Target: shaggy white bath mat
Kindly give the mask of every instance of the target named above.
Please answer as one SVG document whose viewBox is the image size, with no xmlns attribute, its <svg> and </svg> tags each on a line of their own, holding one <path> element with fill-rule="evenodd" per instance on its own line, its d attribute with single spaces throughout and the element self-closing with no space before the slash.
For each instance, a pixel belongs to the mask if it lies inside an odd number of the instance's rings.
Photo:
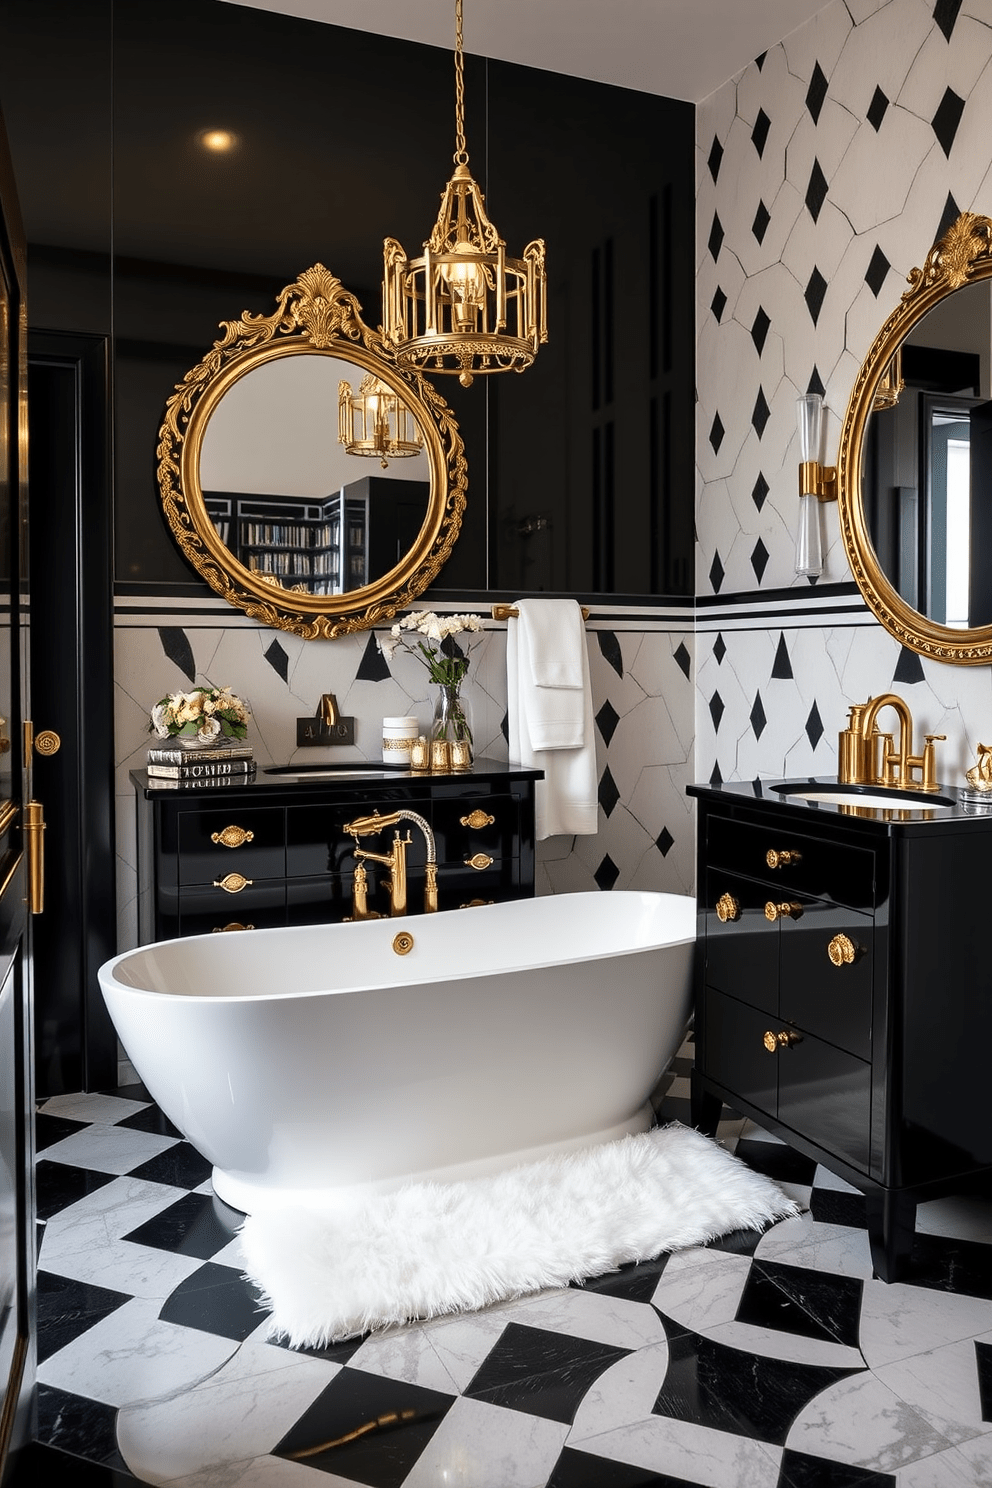
<svg viewBox="0 0 992 1488">
<path fill-rule="evenodd" d="M 621 1265 L 700 1243 L 740 1228 L 757 1228 L 799 1210 L 771 1181 L 752 1171 L 713 1140 L 676 1123 L 564 1156 L 545 1159 L 492 1176 L 449 1184 L 421 1183 L 382 1195 L 355 1187 L 334 1209 L 295 1208 L 247 1217 L 241 1233 L 248 1275 L 271 1308 L 270 1335 L 285 1334 L 293 1346 L 317 1347 L 391 1324 L 467 1310 L 608 1272 Z"/>
</svg>

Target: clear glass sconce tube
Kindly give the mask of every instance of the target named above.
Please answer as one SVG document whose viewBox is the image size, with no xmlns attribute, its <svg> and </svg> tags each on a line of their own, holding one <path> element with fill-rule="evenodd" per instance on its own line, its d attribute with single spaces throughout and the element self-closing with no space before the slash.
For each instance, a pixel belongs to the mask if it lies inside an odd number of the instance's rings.
<svg viewBox="0 0 992 1488">
<path fill-rule="evenodd" d="M 795 570 L 799 576 L 818 577 L 822 572 L 822 545 L 818 490 L 819 480 L 822 473 L 821 456 L 823 424 L 823 400 L 819 394 L 804 394 L 797 399 L 797 415 L 800 447 L 799 514 L 796 547 Z"/>
</svg>

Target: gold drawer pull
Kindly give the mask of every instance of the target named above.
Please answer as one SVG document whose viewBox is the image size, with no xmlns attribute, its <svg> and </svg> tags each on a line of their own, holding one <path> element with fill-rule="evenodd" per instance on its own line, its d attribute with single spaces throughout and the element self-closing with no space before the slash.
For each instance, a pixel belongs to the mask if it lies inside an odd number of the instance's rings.
<svg viewBox="0 0 992 1488">
<path fill-rule="evenodd" d="M 769 849 L 766 853 L 766 863 L 770 870 L 801 863 L 801 853 L 796 850 L 779 850 Z"/>
<path fill-rule="evenodd" d="M 771 922 L 774 922 L 781 918 L 786 917 L 797 919 L 802 916 L 803 908 L 801 904 L 793 902 L 785 902 L 778 904 L 768 900 L 765 905 L 764 910 L 765 918 Z"/>
<path fill-rule="evenodd" d="M 479 851 L 472 857 L 464 860 L 465 865 L 481 871 L 491 866 L 494 860 L 493 857 Z"/>
<path fill-rule="evenodd" d="M 238 893 L 246 886 L 251 885 L 253 881 L 236 872 L 232 872 L 220 881 L 214 881 L 213 886 L 232 894 Z"/>
<path fill-rule="evenodd" d="M 227 826 L 220 832 L 211 833 L 211 840 L 214 844 L 221 845 L 232 849 L 253 841 L 254 832 L 233 824 Z"/>
<path fill-rule="evenodd" d="M 737 921 L 741 916 L 741 905 L 730 893 L 724 893 L 718 900 L 715 907 L 718 919 L 723 923 L 730 921 Z"/>
<path fill-rule="evenodd" d="M 830 961 L 835 967 L 853 964 L 859 948 L 854 943 L 846 934 L 840 933 L 832 938 L 828 944 L 827 951 Z"/>
<path fill-rule="evenodd" d="M 492 905 L 496 902 L 492 899 L 486 900 L 481 898 L 477 898 L 460 905 L 459 908 L 462 909 L 473 907 L 478 907 L 486 905 Z"/>
<path fill-rule="evenodd" d="M 223 933 L 241 931 L 248 931 L 256 929 L 254 924 L 244 924 L 237 922 L 231 922 L 225 925 L 213 927 L 212 933 Z"/>
<path fill-rule="evenodd" d="M 788 1048 L 802 1041 L 802 1036 L 793 1029 L 781 1030 L 777 1033 L 769 1030 L 764 1033 L 762 1041 L 764 1047 L 768 1052 L 775 1053 Z"/>
<path fill-rule="evenodd" d="M 477 808 L 467 815 L 459 819 L 461 825 L 475 829 L 480 829 L 485 826 L 494 824 L 496 817 Z"/>
</svg>

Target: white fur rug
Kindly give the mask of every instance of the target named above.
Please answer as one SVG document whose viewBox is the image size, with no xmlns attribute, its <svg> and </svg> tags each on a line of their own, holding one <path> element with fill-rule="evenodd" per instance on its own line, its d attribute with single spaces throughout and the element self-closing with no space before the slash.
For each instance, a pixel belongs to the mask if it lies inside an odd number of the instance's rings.
<svg viewBox="0 0 992 1488">
<path fill-rule="evenodd" d="M 383 1194 L 356 1187 L 331 1209 L 295 1208 L 247 1217 L 241 1235 L 249 1277 L 272 1310 L 269 1333 L 286 1335 L 294 1347 L 317 1347 L 391 1324 L 467 1310 L 608 1272 L 619 1266 L 710 1240 L 739 1228 L 759 1228 L 799 1210 L 771 1181 L 753 1172 L 714 1141 L 685 1126 L 675 1124 L 562 1156 L 545 1159 L 492 1176 L 449 1184 L 421 1183 Z"/>
</svg>

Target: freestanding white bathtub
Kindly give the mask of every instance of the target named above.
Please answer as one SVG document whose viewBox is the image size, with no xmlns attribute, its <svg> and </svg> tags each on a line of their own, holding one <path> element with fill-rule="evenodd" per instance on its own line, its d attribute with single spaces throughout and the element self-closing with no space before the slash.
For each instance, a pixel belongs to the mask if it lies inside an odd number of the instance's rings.
<svg viewBox="0 0 992 1488">
<path fill-rule="evenodd" d="M 558 895 L 454 911 L 353 923 L 198 936 L 159 942 L 118 956 L 100 968 L 99 983 L 121 1040 L 154 1101 L 214 1166 L 213 1185 L 220 1198 L 241 1211 L 327 1197 L 327 1191 L 367 1181 L 386 1189 L 410 1180 L 465 1178 L 646 1129 L 651 1123 L 650 1093 L 677 1049 L 689 1017 L 696 901 L 667 893 L 593 892 Z"/>
</svg>

